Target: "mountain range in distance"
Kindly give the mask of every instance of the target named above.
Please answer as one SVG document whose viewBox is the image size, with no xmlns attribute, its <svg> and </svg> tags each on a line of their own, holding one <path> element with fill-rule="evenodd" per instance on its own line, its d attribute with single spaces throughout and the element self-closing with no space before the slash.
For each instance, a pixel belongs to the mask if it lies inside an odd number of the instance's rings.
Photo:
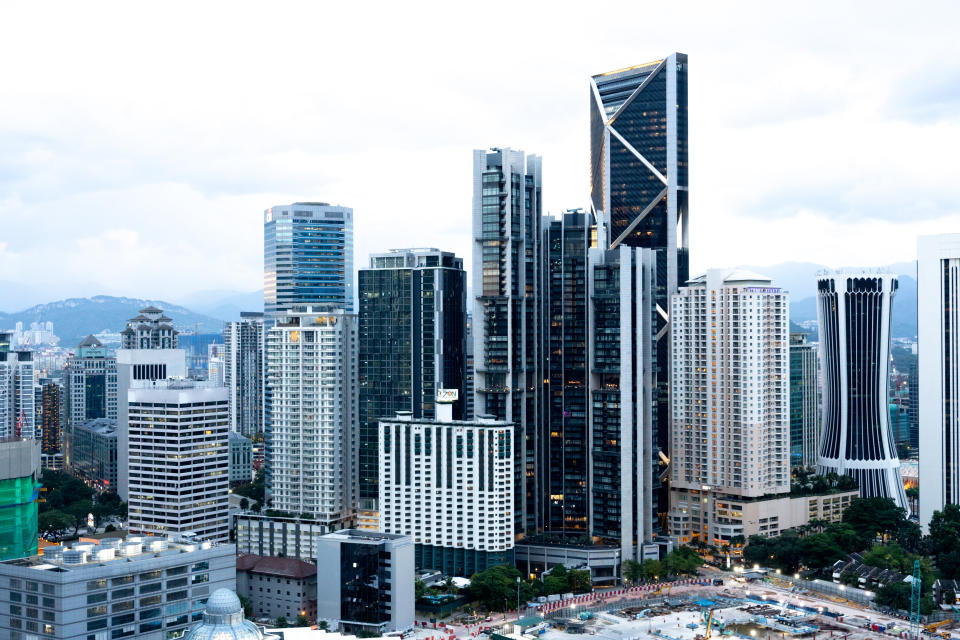
<svg viewBox="0 0 960 640">
<path fill-rule="evenodd" d="M 79 343 L 86 335 L 106 330 L 119 331 L 124 328 L 127 320 L 136 316 L 141 308 L 152 305 L 162 308 L 173 320 L 176 329 L 220 334 L 224 321 L 238 320 L 241 311 L 263 311 L 263 291 L 242 292 L 221 290 L 194 292 L 179 299 L 176 303 L 160 300 L 99 295 L 83 298 L 72 298 L 36 305 L 14 313 L 0 313 L 0 329 L 12 329 L 19 320 L 27 327 L 33 322 L 53 321 L 55 333 L 61 338 L 60 345 L 69 348 Z M 796 329 L 796 323 L 816 320 L 815 282 L 817 273 L 831 270 L 813 263 L 790 262 L 769 266 L 745 266 L 741 267 L 771 278 L 773 284 L 790 292 L 792 329 Z M 893 337 L 914 338 L 917 333 L 917 303 L 916 262 L 892 264 L 883 268 L 899 276 L 899 290 L 894 300 L 893 315 Z M 15 298 L 6 296 L 6 282 L 0 282 L 0 300 Z"/>
</svg>

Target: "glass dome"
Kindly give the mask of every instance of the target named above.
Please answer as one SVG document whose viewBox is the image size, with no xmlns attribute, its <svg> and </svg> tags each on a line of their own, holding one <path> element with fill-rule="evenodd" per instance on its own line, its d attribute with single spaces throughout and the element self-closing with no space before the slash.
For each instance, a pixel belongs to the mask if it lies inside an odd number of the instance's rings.
<svg viewBox="0 0 960 640">
<path fill-rule="evenodd" d="M 184 640 L 266 640 L 275 636 L 263 634 L 257 626 L 244 618 L 243 609 L 239 599 L 236 594 L 228 589 L 218 589 L 208 598 L 202 621 L 190 629 L 184 637 Z"/>
</svg>

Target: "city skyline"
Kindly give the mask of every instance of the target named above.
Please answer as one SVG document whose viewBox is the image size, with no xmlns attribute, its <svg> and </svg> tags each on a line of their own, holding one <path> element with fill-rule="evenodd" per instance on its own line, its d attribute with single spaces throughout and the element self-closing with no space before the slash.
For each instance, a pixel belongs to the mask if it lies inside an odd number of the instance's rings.
<svg viewBox="0 0 960 640">
<path fill-rule="evenodd" d="M 169 26 L 189 43 L 173 52 L 151 37 L 96 37 L 110 22 L 85 31 L 82 48 L 73 33 L 49 24 L 54 45 L 10 72 L 2 90 L 0 165 L 6 166 L 0 210 L 5 230 L 0 249 L 0 291 L 15 292 L 17 280 L 45 292 L 46 300 L 99 293 L 177 298 L 204 289 L 251 291 L 262 285 L 259 263 L 261 213 L 274 203 L 317 199 L 354 208 L 357 264 L 374 252 L 419 244 L 425 228 L 430 230 L 430 244 L 470 259 L 469 150 L 497 144 L 532 150 L 544 157 L 544 211 L 554 213 L 589 203 L 587 78 L 593 73 L 655 59 L 666 50 L 690 54 L 693 221 L 690 238 L 693 273 L 747 259 L 757 266 L 794 258 L 833 266 L 882 264 L 913 259 L 914 236 L 960 227 L 960 188 L 951 183 L 949 150 L 960 137 L 960 122 L 950 111 L 960 98 L 954 88 L 959 70 L 950 64 L 949 4 L 929 13 L 875 5 L 867 15 L 841 6 L 837 22 L 822 26 L 818 6 L 782 17 L 760 4 L 734 13 L 705 5 L 691 15 L 669 8 L 654 9 L 665 29 L 635 36 L 628 18 L 586 36 L 588 47 L 569 47 L 563 34 L 583 34 L 577 12 L 543 15 L 523 7 L 516 22 L 491 31 L 488 18 L 417 41 L 418 25 L 399 15 L 397 34 L 376 25 L 366 34 L 330 28 L 330 47 L 344 54 L 320 60 L 301 44 L 276 49 L 246 46 L 281 23 L 296 43 L 312 20 L 292 20 L 301 12 L 231 16 L 231 36 L 208 30 L 216 15 L 200 12 L 191 27 Z M 479 87 L 492 79 L 471 33 L 505 44 L 517 41 L 523 25 L 539 17 L 544 30 L 528 42 L 534 54 L 521 75 L 497 78 L 500 91 L 484 93 Z M 434 198 L 397 200 L 404 173 L 394 168 L 400 162 L 431 165 Z M 25 50 L 30 28 L 6 36 L 1 51 Z M 37 16 L 8 9 L 7 25 L 29 26 Z M 353 20 L 350 8 L 323 14 L 329 26 Z M 370 37 L 392 51 L 390 60 L 364 50 Z M 378 96 L 403 95 L 386 110 Z M 795 243 L 769 243 L 789 231 Z M 915 74 L 923 65 L 938 67 L 939 73 Z M 117 46 L 130 52 L 123 61 L 112 55 Z M 856 14 L 857 30 L 842 29 Z M 925 162 L 903 163 L 907 157 L 925 157 Z M 307 69 L 315 82 L 301 82 Z M 377 84 L 363 79 L 377 72 Z"/>
</svg>

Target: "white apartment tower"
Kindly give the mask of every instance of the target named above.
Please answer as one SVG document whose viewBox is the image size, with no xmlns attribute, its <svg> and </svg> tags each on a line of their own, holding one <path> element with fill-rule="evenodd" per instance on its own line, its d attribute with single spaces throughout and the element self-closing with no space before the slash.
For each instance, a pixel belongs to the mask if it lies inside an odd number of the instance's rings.
<svg viewBox="0 0 960 640">
<path fill-rule="evenodd" d="M 36 425 L 33 351 L 7 351 L 4 346 L 9 344 L 9 333 L 0 333 L 0 438 L 41 438 Z"/>
<path fill-rule="evenodd" d="M 264 380 L 263 376 L 264 356 L 264 314 L 260 312 L 241 312 L 240 322 L 227 322 L 224 327 L 223 381 L 229 391 L 230 423 L 231 430 L 246 436 L 251 437 L 264 430 Z"/>
<path fill-rule="evenodd" d="M 442 571 L 445 575 L 470 576 L 491 566 L 513 563 L 514 525 L 512 516 L 514 488 L 513 427 L 509 423 L 482 416 L 475 421 L 452 420 L 452 406 L 443 399 L 456 396 L 456 391 L 439 390 L 437 401 L 438 420 L 413 419 L 410 411 L 398 411 L 395 420 L 382 420 L 379 424 L 379 484 L 380 528 L 385 533 L 411 536 L 416 544 L 416 565 L 422 569 Z"/>
<path fill-rule="evenodd" d="M 920 462 L 919 469 L 921 488 L 919 510 L 919 522 L 925 531 L 934 512 L 942 509 L 948 504 L 960 504 L 960 366 L 960 256 L 960 233 L 920 237 L 918 243 L 918 301 L 919 439 Z"/>
<path fill-rule="evenodd" d="M 227 392 L 224 388 L 191 381 L 136 381 L 128 392 L 129 408 L 129 530 L 134 533 L 155 535 L 188 534 L 206 540 L 225 542 L 229 535 L 228 499 L 229 477 Z"/>
<path fill-rule="evenodd" d="M 670 533 L 678 535 L 682 544 L 697 539 L 718 546 L 743 533 L 743 524 L 728 505 L 790 492 L 789 339 L 788 293 L 771 285 L 771 279 L 741 270 L 710 270 L 704 275 L 691 280 L 673 296 L 670 313 L 672 328 L 672 364 L 671 405 L 672 413 Z"/>
<path fill-rule="evenodd" d="M 310 514 L 330 531 L 348 526 L 355 513 L 357 476 L 356 463 L 357 456 L 358 402 L 356 316 L 340 309 L 308 306 L 297 308 L 277 317 L 277 324 L 267 333 L 267 378 L 272 391 L 272 426 L 267 435 L 269 452 L 267 485 L 272 497 L 272 508 L 294 514 Z"/>
</svg>

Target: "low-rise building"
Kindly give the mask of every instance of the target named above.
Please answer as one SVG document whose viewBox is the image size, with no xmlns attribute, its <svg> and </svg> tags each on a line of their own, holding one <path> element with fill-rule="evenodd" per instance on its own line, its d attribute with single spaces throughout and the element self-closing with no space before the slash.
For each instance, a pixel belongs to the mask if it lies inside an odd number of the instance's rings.
<svg viewBox="0 0 960 640">
<path fill-rule="evenodd" d="M 164 640 L 181 636 L 192 622 L 200 620 L 208 596 L 218 588 L 235 589 L 235 547 L 181 537 L 169 538 L 129 536 L 125 540 L 105 537 L 99 544 L 79 543 L 70 547 L 52 546 L 44 548 L 44 555 L 0 562 L 0 637 L 16 640 L 40 638 L 56 640 L 95 640 L 129 638 L 140 640 Z"/>
<path fill-rule="evenodd" d="M 250 439 L 234 431 L 229 431 L 229 484 L 250 482 L 253 478 L 253 444 Z"/>
<path fill-rule="evenodd" d="M 317 560 L 317 539 L 328 532 L 326 525 L 313 521 L 301 519 L 297 517 L 274 517 L 250 513 L 239 513 L 234 516 L 234 528 L 238 553 L 265 556 L 290 557 L 312 562 Z"/>
<path fill-rule="evenodd" d="M 354 529 L 346 529 L 319 537 L 317 566 L 323 567 L 324 575 L 322 580 L 318 580 L 317 610 L 318 620 L 325 620 L 331 628 L 354 632 L 365 631 L 381 635 L 387 632 L 400 631 L 412 628 L 414 621 L 414 543 L 411 537 Z"/>
<path fill-rule="evenodd" d="M 116 490 L 118 477 L 118 435 L 116 419 L 99 418 L 74 425 L 68 435 L 70 440 L 71 464 L 73 471 L 91 485 L 99 488 Z"/>
<path fill-rule="evenodd" d="M 237 582 L 237 592 L 249 600 L 253 608 L 253 617 L 275 619 L 282 616 L 291 622 L 299 615 L 305 615 L 311 620 L 316 620 L 317 566 L 297 558 L 283 557 L 267 557 L 251 554 L 241 554 L 236 559 Z"/>
</svg>

